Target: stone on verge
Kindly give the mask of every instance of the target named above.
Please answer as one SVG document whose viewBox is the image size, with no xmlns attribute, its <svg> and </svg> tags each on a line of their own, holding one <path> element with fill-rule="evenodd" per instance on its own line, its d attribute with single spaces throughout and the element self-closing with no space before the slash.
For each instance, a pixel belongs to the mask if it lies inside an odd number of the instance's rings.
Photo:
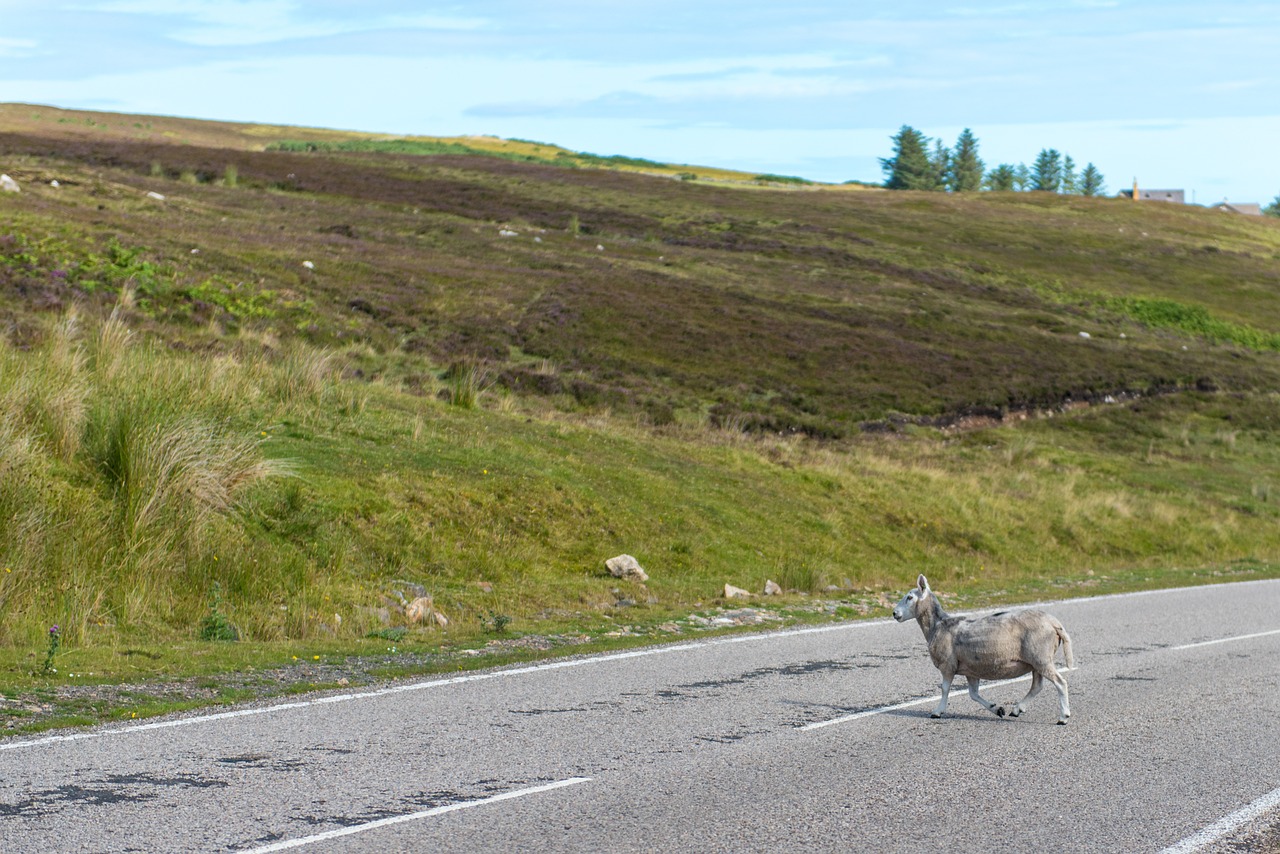
<svg viewBox="0 0 1280 854">
<path fill-rule="evenodd" d="M 768 596 L 779 595 L 782 593 L 782 588 L 775 582 L 767 579 L 764 588 L 764 595 L 770 595 Z"/>
<path fill-rule="evenodd" d="M 15 180 L 6 174 L 0 174 L 0 191 L 17 193 L 20 192 L 20 186 Z"/>
<path fill-rule="evenodd" d="M 744 589 L 736 587 L 727 583 L 724 586 L 724 597 L 728 599 L 737 598 L 750 598 L 752 594 L 748 591 Z"/>
<path fill-rule="evenodd" d="M 416 598 L 406 606 L 405 615 L 408 622 L 412 624 L 422 623 L 433 619 L 434 610 L 432 598 L 423 596 Z"/>
<path fill-rule="evenodd" d="M 606 566 L 612 576 L 620 578 L 626 578 L 644 582 L 648 580 L 647 573 L 633 556 L 626 554 L 622 554 L 604 561 Z"/>
</svg>

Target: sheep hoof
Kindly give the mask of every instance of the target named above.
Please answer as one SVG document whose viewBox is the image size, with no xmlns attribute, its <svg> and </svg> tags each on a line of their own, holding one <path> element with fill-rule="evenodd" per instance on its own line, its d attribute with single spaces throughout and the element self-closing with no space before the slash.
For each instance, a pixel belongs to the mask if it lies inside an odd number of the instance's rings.
<svg viewBox="0 0 1280 854">
<path fill-rule="evenodd" d="M 1003 706 L 995 708 L 995 714 L 999 717 L 1003 718 L 1007 715 L 1005 708 Z"/>
<path fill-rule="evenodd" d="M 1057 725 L 1063 726 L 1067 725 L 1068 721 L 1064 719 L 1057 721 Z"/>
<path fill-rule="evenodd" d="M 935 713 L 931 713 L 931 718 L 936 719 L 938 719 L 942 717 L 942 713 L 933 712 Z"/>
</svg>

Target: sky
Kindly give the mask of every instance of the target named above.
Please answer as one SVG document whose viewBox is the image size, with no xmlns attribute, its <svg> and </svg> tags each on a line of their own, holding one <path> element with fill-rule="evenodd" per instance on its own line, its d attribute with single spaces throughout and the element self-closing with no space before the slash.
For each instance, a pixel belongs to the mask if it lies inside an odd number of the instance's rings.
<svg viewBox="0 0 1280 854">
<path fill-rule="evenodd" d="M 1100 168 L 1112 193 L 1131 186 L 1184 189 L 1195 202 L 1271 202 L 1280 192 L 1280 3 L 1236 0 L 725 0 L 406 2 L 399 0 L 0 0 L 0 102 L 423 135 L 489 134 L 558 144 L 575 150 L 833 181 L 881 181 L 892 134 L 907 124 L 951 146 L 963 128 L 972 128 L 986 164 L 1031 162 L 1048 147 Z"/>
</svg>

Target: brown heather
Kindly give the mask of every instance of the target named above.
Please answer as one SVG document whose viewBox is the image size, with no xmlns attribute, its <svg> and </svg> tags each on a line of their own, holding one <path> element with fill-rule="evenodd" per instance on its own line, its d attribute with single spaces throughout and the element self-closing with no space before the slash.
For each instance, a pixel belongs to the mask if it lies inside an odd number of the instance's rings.
<svg viewBox="0 0 1280 854">
<path fill-rule="evenodd" d="M 1196 209 L 1033 194 L 954 196 L 815 186 L 762 187 L 750 177 L 699 169 L 697 181 L 674 180 L 686 167 L 576 159 L 614 168 L 566 168 L 487 155 L 262 151 L 300 130 L 82 114 L 1 104 L 0 160 L 25 188 L 0 202 L 0 648 L 14 668 L 55 622 L 66 629 L 69 653 L 193 640 L 214 591 L 241 638 L 258 644 L 331 643 L 358 650 L 397 579 L 423 585 L 452 620 L 447 642 L 482 636 L 484 614 L 510 615 L 518 631 L 596 631 L 617 621 L 654 624 L 713 604 L 726 581 L 756 591 L 770 578 L 790 589 L 789 606 L 821 593 L 874 613 L 878 594 L 923 571 L 959 603 L 1277 575 L 1280 521 L 1271 486 L 1279 463 L 1280 225 Z M 624 590 L 602 572 L 604 558 L 634 553 L 652 576 L 646 591 Z M 472 142 L 504 157 L 539 147 L 506 141 Z M 308 138 L 340 142 L 356 136 L 315 130 Z M 405 643 L 442 641 L 416 628 Z"/>
</svg>

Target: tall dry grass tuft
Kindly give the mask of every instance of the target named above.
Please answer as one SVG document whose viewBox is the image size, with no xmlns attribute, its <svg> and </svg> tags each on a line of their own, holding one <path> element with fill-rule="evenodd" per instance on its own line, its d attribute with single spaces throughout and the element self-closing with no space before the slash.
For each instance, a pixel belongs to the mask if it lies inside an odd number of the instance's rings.
<svg viewBox="0 0 1280 854">
<path fill-rule="evenodd" d="M 57 457 L 69 461 L 79 449 L 90 390 L 85 367 L 86 362 L 80 342 L 78 320 L 72 312 L 50 330 L 36 356 L 15 353 L 6 346 L 0 352 L 0 414 L 5 420 L 24 424 L 38 436 Z"/>
<path fill-rule="evenodd" d="M 94 450 L 98 466 L 113 495 L 121 529 L 131 549 L 144 544 L 169 544 L 180 538 L 198 539 L 212 517 L 229 511 L 245 488 L 261 480 L 288 472 L 285 464 L 263 458 L 256 442 L 234 437 L 191 416 L 159 421 L 144 407 L 126 405 L 102 415 Z"/>
<path fill-rule="evenodd" d="M 822 592 L 830 582 L 827 568 L 816 563 L 812 559 L 789 555 L 777 561 L 773 570 L 774 580 L 785 590 L 793 590 L 808 593 Z"/>
<path fill-rule="evenodd" d="M 117 305 L 107 320 L 100 325 L 90 342 L 90 352 L 92 368 L 99 382 L 111 382 L 115 380 L 124 364 L 134 336 L 121 314 L 121 305 Z"/>
<path fill-rule="evenodd" d="M 484 366 L 473 364 L 455 364 L 449 370 L 446 377 L 449 404 L 464 409 L 473 409 L 477 407 L 481 399 L 491 386 L 488 370 Z"/>
<path fill-rule="evenodd" d="M 301 346 L 288 346 L 276 365 L 277 370 L 273 373 L 275 394 L 286 406 L 306 402 L 319 402 L 330 385 L 337 371 L 336 359 L 330 351 L 314 349 Z"/>
</svg>

